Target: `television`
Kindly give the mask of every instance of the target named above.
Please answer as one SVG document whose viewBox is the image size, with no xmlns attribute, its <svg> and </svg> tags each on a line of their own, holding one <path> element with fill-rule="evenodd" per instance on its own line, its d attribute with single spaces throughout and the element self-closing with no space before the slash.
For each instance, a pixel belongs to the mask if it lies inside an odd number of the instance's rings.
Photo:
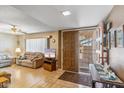
<svg viewBox="0 0 124 93">
<path fill-rule="evenodd" d="M 45 57 L 48 58 L 55 58 L 56 56 L 56 49 L 52 48 L 48 48 L 50 49 L 45 49 Z"/>
</svg>

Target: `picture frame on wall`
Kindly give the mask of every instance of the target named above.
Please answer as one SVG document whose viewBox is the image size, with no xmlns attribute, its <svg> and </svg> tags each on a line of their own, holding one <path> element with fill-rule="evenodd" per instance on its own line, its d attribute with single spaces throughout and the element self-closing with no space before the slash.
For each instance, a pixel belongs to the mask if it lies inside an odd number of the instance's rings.
<svg viewBox="0 0 124 93">
<path fill-rule="evenodd" d="M 114 47 L 117 47 L 117 32 L 118 31 L 114 30 Z"/>
<path fill-rule="evenodd" d="M 108 35 L 108 49 L 111 49 L 111 32 L 109 30 Z"/>
<path fill-rule="evenodd" d="M 124 46 L 124 37 L 123 26 L 119 27 L 117 30 L 116 37 L 117 41 L 116 39 L 117 47 L 119 48 L 123 48 Z"/>
<path fill-rule="evenodd" d="M 111 49 L 111 47 L 114 47 L 114 40 L 113 31 L 114 29 L 112 27 L 112 23 L 113 22 L 109 21 L 107 23 L 106 21 L 106 26 L 105 27 L 107 36 L 106 37 L 107 41 L 106 39 L 106 42 L 108 49 Z M 112 33 L 112 34 L 111 35 L 111 33 Z"/>
<path fill-rule="evenodd" d="M 124 46 L 124 32 L 123 28 L 124 30 L 124 25 L 123 25 L 115 29 L 111 28 L 113 29 L 110 29 L 109 33 L 108 31 L 108 47 L 109 49 L 114 48 L 123 48 Z"/>
<path fill-rule="evenodd" d="M 115 29 L 111 29 L 110 32 L 111 33 L 110 36 L 110 41 L 111 39 L 110 44 L 111 48 L 114 48 L 115 46 L 115 39 L 114 35 Z"/>
</svg>

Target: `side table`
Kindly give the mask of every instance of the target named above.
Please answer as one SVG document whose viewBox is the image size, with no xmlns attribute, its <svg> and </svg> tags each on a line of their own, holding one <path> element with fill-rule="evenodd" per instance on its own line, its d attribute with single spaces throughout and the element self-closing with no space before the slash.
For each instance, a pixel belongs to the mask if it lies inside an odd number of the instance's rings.
<svg viewBox="0 0 124 93">
<path fill-rule="evenodd" d="M 56 59 L 54 58 L 55 59 L 51 58 L 45 58 L 45 60 L 43 66 L 44 69 L 49 71 L 53 71 L 56 70 Z"/>
</svg>

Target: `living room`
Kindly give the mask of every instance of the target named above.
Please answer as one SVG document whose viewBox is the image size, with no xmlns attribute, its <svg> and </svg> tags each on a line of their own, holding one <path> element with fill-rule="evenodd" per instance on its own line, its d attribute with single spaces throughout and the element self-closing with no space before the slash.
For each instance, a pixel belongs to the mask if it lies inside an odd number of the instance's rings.
<svg viewBox="0 0 124 93">
<path fill-rule="evenodd" d="M 103 5 L 99 6 L 95 5 L 89 5 L 85 6 L 81 5 L 77 6 L 69 5 L 65 6 L 61 5 L 53 5 L 55 6 L 47 5 L 19 5 L 5 5 L 0 7 L 0 68 L 0 87 L 15 88 L 76 88 L 107 87 L 111 88 L 116 87 L 124 87 L 122 71 L 123 71 L 123 59 L 121 51 L 123 51 L 124 44 L 123 41 L 123 22 L 124 24 L 123 12 L 124 6 L 114 5 Z M 98 72 L 102 70 L 101 74 L 108 75 L 103 77 L 110 80 L 106 81 L 108 80 L 101 81 L 101 79 L 97 80 L 99 76 L 94 72 Z M 110 65 L 114 69 L 110 71 Z M 119 19 L 117 14 L 120 14 Z M 118 54 L 121 54 L 118 59 Z M 95 12 L 93 14 L 91 10 Z M 86 63 L 87 66 L 83 65 Z M 76 18 L 78 14 L 78 19 Z"/>
</svg>

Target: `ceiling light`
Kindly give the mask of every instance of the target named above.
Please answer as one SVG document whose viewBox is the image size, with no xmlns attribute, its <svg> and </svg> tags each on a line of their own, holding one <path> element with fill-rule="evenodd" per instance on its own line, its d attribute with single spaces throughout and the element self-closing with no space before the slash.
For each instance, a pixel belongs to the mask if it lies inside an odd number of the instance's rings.
<svg viewBox="0 0 124 93">
<path fill-rule="evenodd" d="M 71 12 L 69 11 L 64 11 L 61 13 L 65 16 L 71 15 Z"/>
<path fill-rule="evenodd" d="M 17 32 L 15 31 L 17 30 L 14 24 L 11 29 L 13 32 Z"/>
</svg>

